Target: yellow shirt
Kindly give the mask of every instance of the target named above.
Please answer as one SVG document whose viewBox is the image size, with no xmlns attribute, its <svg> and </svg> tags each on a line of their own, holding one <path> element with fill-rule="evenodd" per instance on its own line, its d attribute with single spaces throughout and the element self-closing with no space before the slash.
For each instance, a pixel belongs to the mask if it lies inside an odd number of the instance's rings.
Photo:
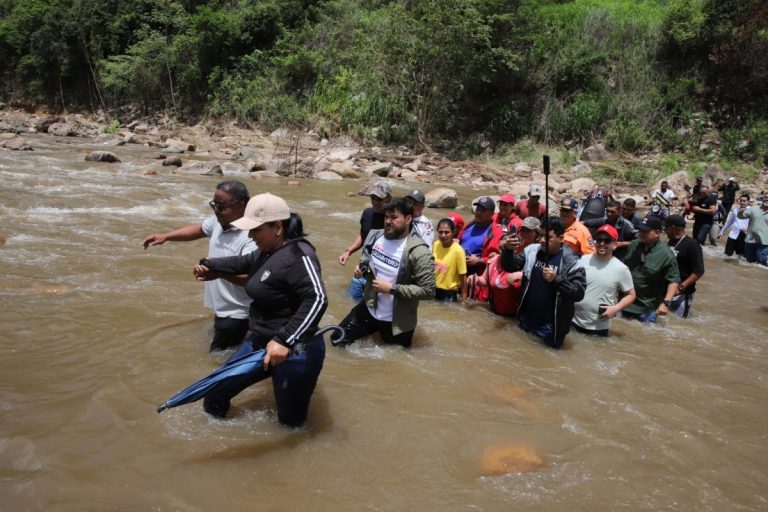
<svg viewBox="0 0 768 512">
<path fill-rule="evenodd" d="M 433 243 L 433 248 L 432 252 L 435 260 L 436 280 L 436 287 L 440 289 L 456 291 L 461 291 L 461 276 L 467 274 L 466 261 L 466 255 L 464 250 L 458 242 L 454 241 L 451 246 L 447 248 L 443 247 L 442 243 L 438 240 Z"/>
</svg>

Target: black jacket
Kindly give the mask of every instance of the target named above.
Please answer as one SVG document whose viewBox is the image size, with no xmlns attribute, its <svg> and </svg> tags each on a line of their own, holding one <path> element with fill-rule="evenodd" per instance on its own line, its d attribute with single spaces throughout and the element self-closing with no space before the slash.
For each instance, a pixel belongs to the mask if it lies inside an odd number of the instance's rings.
<svg viewBox="0 0 768 512">
<path fill-rule="evenodd" d="M 581 301 L 584 297 L 586 286 L 586 277 L 585 270 L 580 261 L 581 257 L 567 246 L 563 245 L 561 262 L 558 268 L 554 284 L 557 288 L 553 323 L 554 329 L 553 337 L 555 344 L 551 347 L 559 349 L 565 336 L 558 337 L 558 333 L 568 332 L 575 312 L 575 303 Z M 543 255 L 543 250 L 539 244 L 530 244 L 521 254 L 516 254 L 502 246 L 501 261 L 502 268 L 507 272 L 511 272 L 523 270 L 522 291 L 518 313 L 523 315 L 527 307 L 537 307 L 536 303 L 528 305 L 527 294 L 530 283 L 530 276 L 536 259 Z"/>
<path fill-rule="evenodd" d="M 321 276 L 320 264 L 313 246 L 305 239 L 291 240 L 270 254 L 257 250 L 246 255 L 201 260 L 201 264 L 212 270 L 232 274 L 248 274 L 245 290 L 252 300 L 249 312 L 249 328 L 256 338 L 255 348 L 263 348 L 271 339 L 292 349 L 311 340 L 328 305 L 327 295 Z"/>
</svg>

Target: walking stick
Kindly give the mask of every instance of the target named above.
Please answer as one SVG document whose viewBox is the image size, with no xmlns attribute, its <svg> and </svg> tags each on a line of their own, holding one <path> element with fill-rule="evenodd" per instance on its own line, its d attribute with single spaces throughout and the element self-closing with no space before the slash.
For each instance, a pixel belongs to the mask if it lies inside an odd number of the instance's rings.
<svg viewBox="0 0 768 512">
<path fill-rule="evenodd" d="M 550 172 L 550 156 L 545 154 L 543 157 L 543 170 L 545 177 L 545 207 L 546 211 L 544 224 L 545 228 L 545 241 L 546 245 L 545 252 L 545 264 L 548 264 L 548 253 L 549 231 L 550 231 L 549 224 L 549 194 L 548 179 Z"/>
</svg>

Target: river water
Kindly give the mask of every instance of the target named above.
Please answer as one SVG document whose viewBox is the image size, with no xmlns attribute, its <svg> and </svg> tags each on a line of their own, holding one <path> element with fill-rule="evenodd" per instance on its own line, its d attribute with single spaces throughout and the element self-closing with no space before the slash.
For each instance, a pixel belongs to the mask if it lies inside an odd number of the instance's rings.
<svg viewBox="0 0 768 512">
<path fill-rule="evenodd" d="M 697 292 L 694 319 L 650 327 L 618 319 L 614 336 L 602 341 L 571 334 L 563 351 L 551 351 L 480 306 L 422 304 L 414 348 L 408 351 L 365 340 L 346 350 L 329 348 L 306 428 L 292 432 L 277 425 L 270 383 L 257 384 L 235 399 L 232 419 L 211 420 L 196 403 L 156 415 L 154 406 L 219 365 L 225 356 L 207 354 L 212 316 L 202 305 L 202 286 L 192 278 L 191 265 L 206 254 L 207 242 L 169 243 L 144 251 L 139 244 L 145 235 L 203 219 L 218 178 L 139 174 L 136 169 L 152 162 L 149 148 L 116 147 L 123 164 L 88 164 L 82 157 L 98 147 L 79 140 L 31 137 L 34 152 L 0 152 L 1 281 L 0 288 L 0 495 L 3 510 L 237 511 L 306 509 L 320 511 L 505 510 L 768 510 L 768 416 L 766 271 L 707 252 L 707 272 Z M 283 196 L 301 214 L 319 252 L 330 302 L 323 324 L 339 321 L 353 305 L 344 295 L 351 269 L 339 267 L 335 257 L 353 238 L 365 197 L 346 197 L 363 183 L 303 181 L 299 187 L 278 179 L 255 181 L 243 177 L 252 193 L 268 191 Z M 480 192 L 459 190 L 464 203 Z M 448 212 L 428 210 L 433 221 Z M 496 474 L 505 460 L 512 472 Z"/>
</svg>

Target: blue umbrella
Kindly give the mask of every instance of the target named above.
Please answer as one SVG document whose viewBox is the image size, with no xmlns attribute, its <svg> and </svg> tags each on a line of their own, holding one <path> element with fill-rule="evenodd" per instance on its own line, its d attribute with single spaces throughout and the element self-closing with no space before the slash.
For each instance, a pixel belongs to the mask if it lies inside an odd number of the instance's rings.
<svg viewBox="0 0 768 512">
<path fill-rule="evenodd" d="M 263 361 L 266 354 L 266 349 L 260 349 L 229 360 L 214 372 L 187 387 L 169 399 L 163 404 L 157 407 L 157 412 L 160 413 L 167 409 L 194 402 L 204 397 L 220 383 L 232 377 L 248 374 L 256 374 L 256 383 L 270 376 L 271 372 L 263 369 Z M 333 325 L 319 329 L 315 334 L 315 338 L 331 330 L 337 331 L 340 335 L 336 339 L 342 339 L 346 336 L 344 329 L 339 326 Z"/>
</svg>

